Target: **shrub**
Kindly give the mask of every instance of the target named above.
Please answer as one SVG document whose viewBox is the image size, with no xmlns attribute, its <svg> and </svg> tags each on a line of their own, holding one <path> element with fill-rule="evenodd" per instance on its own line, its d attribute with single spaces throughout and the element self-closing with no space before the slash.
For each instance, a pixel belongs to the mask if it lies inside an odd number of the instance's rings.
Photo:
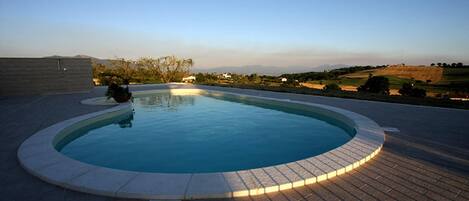
<svg viewBox="0 0 469 201">
<path fill-rule="evenodd" d="M 381 76 L 371 76 L 366 82 L 365 84 L 358 87 L 357 90 L 360 92 L 365 92 L 382 94 L 389 95 L 389 82 L 388 78 Z"/>
<path fill-rule="evenodd" d="M 401 88 L 400 90 L 399 88 L 399 92 L 402 96 L 419 97 L 425 97 L 426 95 L 426 90 L 418 88 L 414 88 L 413 84 L 409 83 L 404 83 Z"/>
<path fill-rule="evenodd" d="M 282 83 L 281 86 L 284 87 L 296 87 L 300 86 L 299 82 L 298 80 L 294 80 L 288 79 L 287 81 Z"/>
<path fill-rule="evenodd" d="M 328 91 L 326 92 L 333 91 L 341 91 L 341 90 L 340 86 L 335 83 L 330 83 L 323 87 L 323 91 Z"/>
<path fill-rule="evenodd" d="M 128 86 L 125 88 L 122 87 L 117 84 L 113 83 L 111 83 L 108 87 L 106 94 L 109 100 L 112 97 L 116 102 L 121 103 L 126 102 L 132 98 L 132 94 L 129 90 Z"/>
</svg>

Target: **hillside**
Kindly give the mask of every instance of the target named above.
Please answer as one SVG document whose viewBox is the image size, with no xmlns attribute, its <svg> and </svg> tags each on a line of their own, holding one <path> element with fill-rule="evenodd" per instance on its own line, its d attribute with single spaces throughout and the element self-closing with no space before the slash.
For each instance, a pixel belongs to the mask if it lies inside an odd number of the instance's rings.
<svg viewBox="0 0 469 201">
<path fill-rule="evenodd" d="M 439 67 L 419 66 L 408 66 L 395 65 L 387 67 L 376 69 L 367 70 L 345 75 L 341 76 L 347 78 L 367 78 L 370 73 L 374 76 L 392 76 L 405 79 L 412 79 L 419 80 L 425 82 L 428 80 L 431 80 L 431 83 L 436 83 L 442 80 L 443 76 L 443 68 Z"/>
</svg>

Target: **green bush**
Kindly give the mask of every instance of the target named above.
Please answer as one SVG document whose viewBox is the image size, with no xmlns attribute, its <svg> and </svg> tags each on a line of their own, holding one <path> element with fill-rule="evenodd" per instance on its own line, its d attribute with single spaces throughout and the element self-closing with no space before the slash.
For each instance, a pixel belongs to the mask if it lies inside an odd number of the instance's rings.
<svg viewBox="0 0 469 201">
<path fill-rule="evenodd" d="M 385 77 L 381 76 L 371 76 L 366 82 L 365 84 L 358 87 L 357 90 L 360 92 L 364 92 L 375 93 L 380 94 L 389 95 L 389 79 Z"/>
<path fill-rule="evenodd" d="M 418 88 L 414 88 L 413 84 L 409 83 L 404 83 L 401 88 L 400 90 L 399 88 L 399 92 L 402 96 L 417 97 L 425 97 L 426 95 L 426 90 Z"/>
<path fill-rule="evenodd" d="M 330 91 L 341 91 L 341 89 L 339 85 L 335 83 L 330 83 L 323 87 L 323 91 L 329 92 Z"/>
</svg>

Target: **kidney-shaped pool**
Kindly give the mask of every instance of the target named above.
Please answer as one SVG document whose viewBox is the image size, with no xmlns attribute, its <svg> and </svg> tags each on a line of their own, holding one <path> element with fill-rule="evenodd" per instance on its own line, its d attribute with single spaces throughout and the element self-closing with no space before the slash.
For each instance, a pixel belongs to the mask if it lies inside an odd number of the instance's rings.
<svg viewBox="0 0 469 201">
<path fill-rule="evenodd" d="M 339 120 L 331 118 L 304 105 L 237 96 L 227 94 L 219 95 L 212 93 L 184 94 L 175 94 L 167 91 L 136 96 L 133 102 L 134 112 L 93 123 L 69 133 L 55 144 L 56 149 L 67 156 L 86 163 L 117 169 L 145 172 L 174 173 L 194 173 L 223 172 L 258 168 L 291 162 L 318 155 L 343 145 L 355 135 L 355 130 Z"/>
</svg>

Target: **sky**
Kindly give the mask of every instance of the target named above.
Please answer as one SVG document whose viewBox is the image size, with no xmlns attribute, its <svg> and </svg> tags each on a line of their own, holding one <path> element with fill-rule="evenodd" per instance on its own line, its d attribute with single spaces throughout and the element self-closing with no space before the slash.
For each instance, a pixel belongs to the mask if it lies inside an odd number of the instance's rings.
<svg viewBox="0 0 469 201">
<path fill-rule="evenodd" d="M 171 55 L 194 59 L 195 67 L 204 68 L 230 66 L 260 65 L 285 67 L 300 66 L 316 66 L 324 64 L 372 65 L 404 63 L 409 64 L 429 64 L 433 62 L 469 62 L 469 0 L 317 0 L 222 0 L 216 1 L 197 0 L 107 1 L 67 0 L 55 1 L 33 0 L 29 1 L 17 0 L 0 0 L 0 57 L 38 57 L 54 55 L 72 56 L 82 54 L 100 58 L 121 58 L 136 59 L 140 57 L 157 57 Z"/>
</svg>

